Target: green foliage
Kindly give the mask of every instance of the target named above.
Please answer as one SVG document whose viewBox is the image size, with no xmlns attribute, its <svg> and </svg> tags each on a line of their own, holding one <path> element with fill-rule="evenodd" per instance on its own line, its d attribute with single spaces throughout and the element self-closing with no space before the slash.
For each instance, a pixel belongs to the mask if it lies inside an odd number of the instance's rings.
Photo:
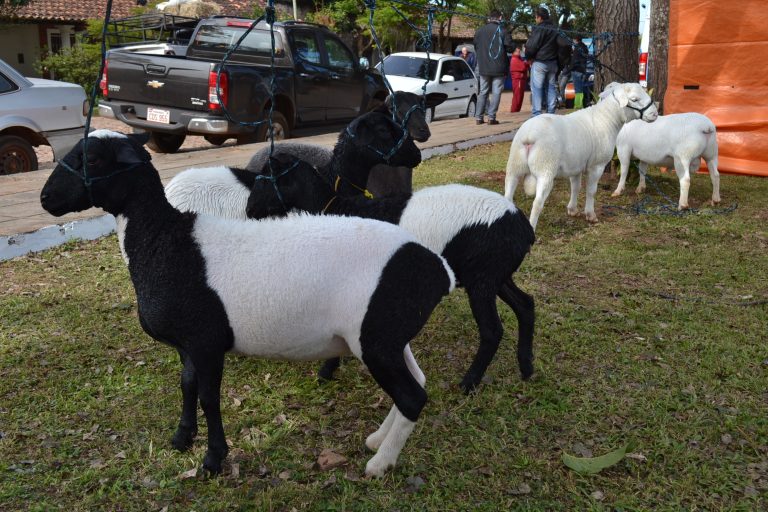
<svg viewBox="0 0 768 512">
<path fill-rule="evenodd" d="M 621 448 L 610 452 L 604 455 L 596 457 L 576 457 L 564 452 L 562 455 L 562 460 L 565 465 L 578 473 L 585 474 L 596 474 L 603 470 L 616 464 L 625 458 L 629 446 L 625 446 Z"/>
<path fill-rule="evenodd" d="M 99 72 L 101 61 L 101 49 L 99 44 L 79 44 L 74 47 L 65 49 L 59 54 L 49 54 L 35 65 L 38 72 L 48 71 L 54 73 L 57 79 L 81 85 L 85 89 L 86 94 L 90 94 L 95 83 L 100 79 Z"/>
</svg>

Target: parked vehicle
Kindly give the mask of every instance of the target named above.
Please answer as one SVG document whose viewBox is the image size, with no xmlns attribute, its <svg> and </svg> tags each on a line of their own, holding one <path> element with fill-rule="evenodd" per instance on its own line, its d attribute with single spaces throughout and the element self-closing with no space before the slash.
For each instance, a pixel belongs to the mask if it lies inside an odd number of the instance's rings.
<svg viewBox="0 0 768 512">
<path fill-rule="evenodd" d="M 378 66 L 383 65 L 384 73 L 393 90 L 422 94 L 426 83 L 426 93 L 442 93 L 447 95 L 447 100 L 426 112 L 427 122 L 437 118 L 450 116 L 471 117 L 475 115 L 478 83 L 474 72 L 463 59 L 445 54 L 418 52 L 403 52 L 390 54 Z"/>
<path fill-rule="evenodd" d="M 25 77 L 5 62 L 0 59 L 0 175 L 17 173 L 37 170 L 39 164 L 33 147 L 44 145 L 51 146 L 56 160 L 66 155 L 71 149 L 84 135 L 85 120 L 89 109 L 89 105 L 85 92 L 81 86 L 67 82 Z"/>
<path fill-rule="evenodd" d="M 216 16 L 199 21 L 184 55 L 157 55 L 110 49 L 101 85 L 103 97 L 99 107 L 101 116 L 113 117 L 136 129 L 150 132 L 149 147 L 158 152 L 173 153 L 179 148 L 187 135 L 201 135 L 215 145 L 233 137 L 240 143 L 267 140 L 270 109 L 275 141 L 288 138 L 295 126 L 349 120 L 381 104 L 388 93 L 380 73 L 368 68 L 367 59 L 357 60 L 354 53 L 330 30 L 320 25 L 292 21 L 274 23 L 274 71 L 271 65 L 272 44 L 269 26 L 263 20 L 247 36 L 222 67 L 223 58 L 252 24 L 252 19 Z M 274 104 L 269 94 L 274 83 Z"/>
</svg>

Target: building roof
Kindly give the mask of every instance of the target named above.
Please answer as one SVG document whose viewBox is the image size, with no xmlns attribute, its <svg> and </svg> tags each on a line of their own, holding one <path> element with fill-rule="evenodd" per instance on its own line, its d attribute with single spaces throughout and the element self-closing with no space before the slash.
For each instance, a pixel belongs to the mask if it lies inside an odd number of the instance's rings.
<svg viewBox="0 0 768 512">
<path fill-rule="evenodd" d="M 74 22 L 97 18 L 104 18 L 107 4 L 106 0 L 87 0 L 83 1 L 61 0 L 33 0 L 27 5 L 17 10 L 12 18 L 19 21 L 43 21 Z M 246 0 L 208 0 L 214 2 L 222 7 L 222 14 L 233 15 L 243 15 L 251 12 L 254 4 Z M 133 10 L 138 7 L 136 0 L 113 0 L 110 19 L 120 18 L 134 14 Z"/>
</svg>

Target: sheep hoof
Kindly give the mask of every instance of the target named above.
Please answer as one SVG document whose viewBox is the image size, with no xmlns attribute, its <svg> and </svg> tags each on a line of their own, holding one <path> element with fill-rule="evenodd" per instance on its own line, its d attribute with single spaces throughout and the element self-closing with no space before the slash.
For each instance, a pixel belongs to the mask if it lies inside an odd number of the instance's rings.
<svg viewBox="0 0 768 512">
<path fill-rule="evenodd" d="M 525 364 L 520 364 L 520 368 L 521 374 L 523 380 L 528 380 L 533 376 L 534 372 L 534 368 L 532 363 L 523 363 Z"/>
<path fill-rule="evenodd" d="M 228 450 L 224 450 L 224 454 L 217 453 L 217 451 L 210 449 L 208 449 L 204 458 L 203 463 L 203 469 L 213 475 L 220 475 L 222 472 L 222 462 L 226 457 Z"/>
<path fill-rule="evenodd" d="M 571 217 L 575 217 L 579 216 L 579 212 L 578 209 L 573 209 L 567 208 L 567 214 Z"/>
<path fill-rule="evenodd" d="M 645 192 L 645 187 L 641 187 L 639 185 L 636 189 L 636 194 L 641 194 Z"/>
<path fill-rule="evenodd" d="M 680 204 L 678 208 L 678 211 L 682 211 L 687 210 L 689 209 L 689 205 L 685 204 L 685 205 Z"/>
<path fill-rule="evenodd" d="M 367 464 L 366 463 L 365 475 L 369 477 L 375 477 L 379 478 L 383 477 L 388 469 L 394 465 L 387 463 L 381 464 L 377 459 L 378 456 L 374 456 L 373 458 L 369 460 Z"/>
<path fill-rule="evenodd" d="M 466 396 L 477 390 L 480 384 L 481 379 L 473 378 L 466 375 L 462 380 L 460 384 L 460 387 Z"/>
<path fill-rule="evenodd" d="M 622 193 L 622 191 L 616 190 L 611 195 L 611 197 L 619 197 Z"/>
<path fill-rule="evenodd" d="M 711 206 L 715 206 L 719 204 L 722 201 L 719 198 L 717 199 L 712 199 L 710 203 Z"/>
<path fill-rule="evenodd" d="M 586 219 L 588 222 L 593 224 L 598 223 L 598 219 L 596 214 L 593 212 L 588 212 L 590 213 L 586 213 Z"/>
<path fill-rule="evenodd" d="M 190 429 L 179 426 L 177 430 L 172 438 L 171 443 L 174 448 L 179 451 L 182 452 L 187 450 L 193 446 L 194 440 L 197 434 L 197 429 Z"/>
</svg>

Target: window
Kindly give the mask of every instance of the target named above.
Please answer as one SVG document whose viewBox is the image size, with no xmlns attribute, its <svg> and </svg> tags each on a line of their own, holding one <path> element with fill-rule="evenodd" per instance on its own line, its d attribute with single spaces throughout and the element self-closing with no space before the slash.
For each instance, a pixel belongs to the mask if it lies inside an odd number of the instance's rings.
<svg viewBox="0 0 768 512">
<path fill-rule="evenodd" d="M 335 39 L 327 38 L 325 40 L 325 44 L 329 59 L 329 65 L 334 68 L 353 70 L 354 68 L 353 58 L 348 49 L 339 41 Z"/>
<path fill-rule="evenodd" d="M 195 37 L 194 46 L 204 50 L 218 50 L 225 51 L 234 46 L 248 27 L 205 25 L 199 29 Z M 270 32 L 263 30 L 252 30 L 240 44 L 236 52 L 262 56 L 271 56 L 272 46 Z M 275 50 L 278 55 L 283 47 L 281 38 L 279 33 L 275 33 Z"/>
<path fill-rule="evenodd" d="M 459 61 L 455 61 L 457 66 L 459 75 L 456 76 L 457 80 L 475 79 L 474 74 L 468 64 L 463 59 Z"/>
<path fill-rule="evenodd" d="M 1 94 L 13 91 L 18 88 L 15 83 L 14 83 L 4 76 L 0 74 L 0 94 Z"/>
<path fill-rule="evenodd" d="M 389 56 L 383 61 L 384 73 L 388 75 L 404 76 L 406 77 L 426 79 L 425 74 L 427 65 L 426 59 L 419 57 L 395 56 Z M 437 66 L 437 61 L 429 59 L 429 80 L 434 80 Z"/>
<path fill-rule="evenodd" d="M 313 32 L 305 31 L 297 31 L 293 33 L 294 46 L 297 59 L 301 61 L 313 64 L 321 64 L 321 55 Z"/>
</svg>

